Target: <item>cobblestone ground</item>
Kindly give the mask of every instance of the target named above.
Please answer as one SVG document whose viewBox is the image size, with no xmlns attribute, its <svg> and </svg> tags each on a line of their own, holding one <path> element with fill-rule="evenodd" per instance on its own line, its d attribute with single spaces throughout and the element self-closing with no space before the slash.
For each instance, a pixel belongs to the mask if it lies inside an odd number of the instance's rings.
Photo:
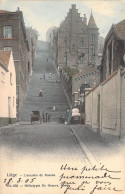
<svg viewBox="0 0 125 194">
<path fill-rule="evenodd" d="M 84 154 L 80 148 L 78 143 L 76 139 L 73 136 L 69 128 L 69 126 L 60 124 L 54 123 L 39 124 L 37 123 L 33 125 L 27 122 L 28 123 L 21 123 L 12 127 L 8 127 L 4 128 L 1 129 L 0 143 L 2 148 L 6 150 L 6 149 L 9 151 L 6 151 L 7 155 L 12 155 L 16 158 L 18 154 L 24 156 L 33 155 L 37 157 L 41 157 L 43 161 L 44 160 L 48 160 L 48 157 L 53 160 L 59 160 L 70 161 L 68 160 L 79 162 L 77 161 L 83 162 L 85 158 L 86 159 Z"/>
<path fill-rule="evenodd" d="M 78 142 L 74 137 L 71 132 L 69 126 L 53 123 L 39 124 L 37 123 L 33 125 L 27 122 L 16 125 L 9 127 L 5 127 L 1 129 L 0 138 L 0 145 L 1 161 L 0 170 L 3 178 L 1 186 L 2 190 L 2 194 L 13 194 L 17 192 L 21 193 L 22 192 L 27 194 L 32 193 L 30 194 L 45 193 L 47 194 L 52 193 L 56 193 L 60 194 L 64 192 L 64 189 L 60 189 L 60 181 L 59 181 L 61 174 L 65 172 L 60 170 L 61 166 L 67 164 L 67 166 L 75 168 L 76 167 L 81 169 L 85 165 L 89 165 L 89 164 L 84 153 L 81 149 Z M 25 189 L 24 182 L 22 182 L 27 180 L 26 179 L 25 174 L 31 175 L 34 174 L 38 175 L 38 176 L 34 183 L 35 184 L 42 184 L 46 185 L 51 184 L 58 186 L 49 187 L 49 186 L 42 188 L 41 187 L 33 190 L 29 187 Z M 17 178 L 13 178 L 13 182 L 17 181 L 20 177 L 22 181 L 21 186 L 22 191 L 20 192 L 14 188 L 6 187 L 4 183 L 4 179 L 10 180 L 8 176 L 7 178 L 7 173 L 13 173 L 17 174 Z M 65 173 L 73 176 L 75 172 L 67 170 Z M 42 173 L 41 178 L 39 175 Z M 47 178 L 45 174 L 48 174 Z"/>
<path fill-rule="evenodd" d="M 71 175 L 79 174 L 73 169 L 77 168 L 81 169 L 85 165 L 90 165 L 85 155 L 80 146 L 78 141 L 70 130 L 70 126 L 62 124 L 57 123 L 57 118 L 65 113 L 69 106 L 64 92 L 61 83 L 55 80 L 59 80 L 58 76 L 54 67 L 52 64 L 51 57 L 48 48 L 49 48 L 47 43 L 39 42 L 37 50 L 35 63 L 33 69 L 33 73 L 31 77 L 29 86 L 27 92 L 26 98 L 24 104 L 20 122 L 18 124 L 6 127 L 0 129 L 0 147 L 1 161 L 0 170 L 2 177 L 0 185 L 0 193 L 3 194 L 38 194 L 36 193 L 43 194 L 59 194 L 64 193 L 65 188 L 61 189 L 60 186 L 61 181 L 59 181 L 61 174 L 63 174 L 65 170 L 61 170 L 62 165 L 67 167 L 66 174 Z M 32 110 L 39 110 L 42 115 L 42 111 L 47 112 L 51 115 L 50 123 L 44 123 L 40 124 L 37 122 L 31 126 L 30 121 L 30 115 Z M 43 90 L 43 97 L 38 97 L 40 88 Z M 55 104 L 57 110 L 53 113 L 52 108 Z M 15 177 L 12 176 L 16 173 Z M 34 178 L 34 180 L 30 179 Z"/>
</svg>

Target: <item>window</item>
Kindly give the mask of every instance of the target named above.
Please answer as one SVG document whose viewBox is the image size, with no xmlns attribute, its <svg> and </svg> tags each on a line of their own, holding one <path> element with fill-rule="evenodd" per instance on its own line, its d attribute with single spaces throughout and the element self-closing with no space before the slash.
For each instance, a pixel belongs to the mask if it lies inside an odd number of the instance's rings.
<svg viewBox="0 0 125 194">
<path fill-rule="evenodd" d="M 1 72 L 1 82 L 5 83 L 5 73 L 3 72 Z"/>
<path fill-rule="evenodd" d="M 12 77 L 12 73 L 10 73 L 10 83 L 12 86 L 13 82 Z"/>
<path fill-rule="evenodd" d="M 64 38 L 64 44 L 66 48 L 67 45 L 67 37 Z"/>
<path fill-rule="evenodd" d="M 4 50 L 11 51 L 12 51 L 12 47 L 4 47 Z"/>
<path fill-rule="evenodd" d="M 4 26 L 4 38 L 12 38 L 12 26 Z"/>
<path fill-rule="evenodd" d="M 84 41 L 83 37 L 80 37 L 80 47 L 83 47 L 84 45 Z"/>
<path fill-rule="evenodd" d="M 94 56 L 95 56 L 95 45 L 93 44 L 92 43 L 90 48 L 91 52 L 91 55 Z"/>
<path fill-rule="evenodd" d="M 91 34 L 91 41 L 95 41 L 95 34 Z"/>
<path fill-rule="evenodd" d="M 65 51 L 64 56 L 64 62 L 66 65 L 67 61 L 67 53 Z"/>
</svg>

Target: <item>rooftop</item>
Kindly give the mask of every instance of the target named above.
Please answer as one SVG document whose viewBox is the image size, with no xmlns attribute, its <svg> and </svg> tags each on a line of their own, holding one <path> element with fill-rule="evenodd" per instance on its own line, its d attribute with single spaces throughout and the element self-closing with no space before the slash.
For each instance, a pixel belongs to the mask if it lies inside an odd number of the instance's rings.
<svg viewBox="0 0 125 194">
<path fill-rule="evenodd" d="M 94 68 L 89 68 L 85 70 L 74 75 L 73 76 L 73 77 L 81 75 L 90 71 L 94 70 Z"/>
<path fill-rule="evenodd" d="M 3 13 L 10 13 L 10 11 L 2 10 L 0 10 L 0 14 Z"/>
<path fill-rule="evenodd" d="M 91 13 L 90 18 L 88 23 L 88 27 L 98 29 L 98 28 L 95 22 L 92 12 Z"/>
<path fill-rule="evenodd" d="M 11 51 L 0 50 L 0 62 L 5 68 L 9 68 L 8 67 L 9 62 L 8 64 L 10 56 L 11 55 Z"/>
<path fill-rule="evenodd" d="M 115 25 L 114 26 L 115 29 L 118 35 L 121 40 L 125 40 L 125 19 Z"/>
</svg>

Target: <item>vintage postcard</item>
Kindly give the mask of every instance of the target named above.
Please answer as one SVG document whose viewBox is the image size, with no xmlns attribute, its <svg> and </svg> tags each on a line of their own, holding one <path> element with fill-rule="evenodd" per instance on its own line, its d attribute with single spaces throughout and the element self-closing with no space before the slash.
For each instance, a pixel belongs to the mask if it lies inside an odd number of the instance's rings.
<svg viewBox="0 0 125 194">
<path fill-rule="evenodd" d="M 100 0 L 63 1 L 23 0 L 0 0 L 0 194 L 111 194 L 125 194 L 125 0 L 108 0 L 104 1 Z"/>
</svg>

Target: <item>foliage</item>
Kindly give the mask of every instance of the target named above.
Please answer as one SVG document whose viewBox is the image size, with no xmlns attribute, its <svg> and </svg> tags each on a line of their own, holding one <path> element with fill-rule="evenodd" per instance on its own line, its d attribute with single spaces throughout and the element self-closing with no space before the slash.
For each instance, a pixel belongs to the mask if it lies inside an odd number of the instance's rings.
<svg viewBox="0 0 125 194">
<path fill-rule="evenodd" d="M 65 71 L 69 77 L 69 79 L 71 79 L 73 75 L 77 74 L 78 72 L 79 74 L 79 70 L 78 69 L 74 69 L 68 66 L 64 66 L 63 69 L 64 73 Z"/>
<path fill-rule="evenodd" d="M 33 27 L 27 27 L 27 29 L 33 34 L 31 35 L 36 35 L 37 39 L 39 35 L 39 34 L 37 30 L 32 28 Z"/>
</svg>

